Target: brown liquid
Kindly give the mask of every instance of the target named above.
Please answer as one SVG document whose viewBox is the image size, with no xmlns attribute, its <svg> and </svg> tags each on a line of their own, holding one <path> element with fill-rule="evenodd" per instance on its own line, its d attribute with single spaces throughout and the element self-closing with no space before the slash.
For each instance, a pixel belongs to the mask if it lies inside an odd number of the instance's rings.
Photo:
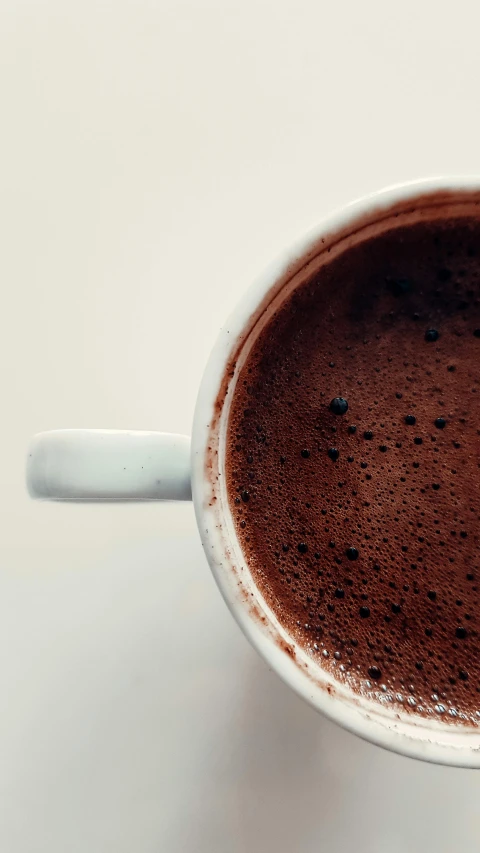
<svg viewBox="0 0 480 853">
<path fill-rule="evenodd" d="M 230 415 L 226 462 L 230 503 L 244 553 L 255 580 L 282 624 L 311 655 L 358 691 L 421 713 L 432 713 L 444 719 L 479 721 L 480 713 L 480 487 L 480 222 L 469 217 L 404 226 L 345 251 L 291 296 L 261 332 L 240 374 Z M 335 415 L 329 404 L 338 396 L 348 401 L 348 412 Z"/>
</svg>

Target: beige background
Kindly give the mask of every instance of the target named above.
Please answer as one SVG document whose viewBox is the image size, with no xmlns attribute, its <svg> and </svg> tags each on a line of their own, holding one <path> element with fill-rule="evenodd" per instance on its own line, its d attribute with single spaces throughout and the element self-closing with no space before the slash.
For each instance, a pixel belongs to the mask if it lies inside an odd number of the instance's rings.
<svg viewBox="0 0 480 853">
<path fill-rule="evenodd" d="M 0 368 L 2 397 L 0 579 L 0 850 L 4 853 L 273 853 L 449 851 L 476 852 L 480 848 L 479 774 L 427 766 L 381 752 L 329 724 L 287 690 L 254 654 L 228 615 L 204 562 L 190 505 L 86 506 L 33 505 L 23 487 L 24 450 L 30 433 L 57 426 L 100 426 L 189 431 L 198 381 L 219 325 L 250 281 L 289 241 L 336 206 L 384 184 L 432 174 L 478 172 L 480 124 L 478 104 L 480 8 L 476 2 L 415 2 L 296 0 L 82 0 L 4 0 L 0 6 L 0 288 Z"/>
</svg>

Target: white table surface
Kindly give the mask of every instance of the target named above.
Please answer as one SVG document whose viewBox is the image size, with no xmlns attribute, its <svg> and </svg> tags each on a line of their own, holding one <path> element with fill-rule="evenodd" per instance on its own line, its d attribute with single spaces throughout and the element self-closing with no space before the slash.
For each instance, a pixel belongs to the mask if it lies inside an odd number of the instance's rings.
<svg viewBox="0 0 480 853">
<path fill-rule="evenodd" d="M 65 426 L 189 430 L 199 378 L 219 326 L 251 279 L 292 239 L 334 207 L 387 183 L 439 173 L 479 172 L 479 2 L 420 2 L 293 0 L 4 0 L 0 8 L 0 283 L 0 366 L 2 395 L 0 581 L 0 851 L 4 853 L 319 853 L 478 852 L 480 846 L 479 773 L 435 767 L 390 755 L 342 731 L 301 702 L 260 661 L 229 616 L 203 558 L 191 505 L 82 506 L 31 504 L 24 491 L 24 448 L 33 431 Z"/>
</svg>

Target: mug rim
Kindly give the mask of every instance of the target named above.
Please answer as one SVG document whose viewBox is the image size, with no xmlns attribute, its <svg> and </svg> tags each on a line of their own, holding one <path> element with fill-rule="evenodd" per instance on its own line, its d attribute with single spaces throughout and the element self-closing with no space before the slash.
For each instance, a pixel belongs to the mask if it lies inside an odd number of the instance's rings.
<svg viewBox="0 0 480 853">
<path fill-rule="evenodd" d="M 432 762 L 455 766 L 480 767 L 480 726 L 441 722 L 412 713 L 398 714 L 342 685 L 317 663 L 312 660 L 280 624 L 251 579 L 247 567 L 240 565 L 244 558 L 230 518 L 222 469 L 221 429 L 228 417 L 228 389 L 245 342 L 275 296 L 283 294 L 286 280 L 291 280 L 296 270 L 305 268 L 310 257 L 319 257 L 325 239 L 351 233 L 366 218 L 373 225 L 395 206 L 443 193 L 476 194 L 480 204 L 480 175 L 422 179 L 394 185 L 367 195 L 333 212 L 287 248 L 244 293 L 230 317 L 221 329 L 203 375 L 196 403 L 191 443 L 192 493 L 198 528 L 206 555 L 217 584 L 232 614 L 255 649 L 284 682 L 316 709 L 341 726 L 367 740 L 397 753 Z"/>
</svg>

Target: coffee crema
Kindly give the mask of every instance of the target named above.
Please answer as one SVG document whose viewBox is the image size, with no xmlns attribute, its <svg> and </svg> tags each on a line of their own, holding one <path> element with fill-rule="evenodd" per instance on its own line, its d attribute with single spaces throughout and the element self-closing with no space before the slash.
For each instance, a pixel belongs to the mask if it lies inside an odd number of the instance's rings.
<svg viewBox="0 0 480 853">
<path fill-rule="evenodd" d="M 256 584 L 284 628 L 312 657 L 355 691 L 418 713 L 452 721 L 480 722 L 480 553 L 480 221 L 470 215 L 395 227 L 343 251 L 288 297 L 262 330 L 240 372 L 229 417 L 226 454 L 227 490 L 239 540 Z"/>
</svg>

